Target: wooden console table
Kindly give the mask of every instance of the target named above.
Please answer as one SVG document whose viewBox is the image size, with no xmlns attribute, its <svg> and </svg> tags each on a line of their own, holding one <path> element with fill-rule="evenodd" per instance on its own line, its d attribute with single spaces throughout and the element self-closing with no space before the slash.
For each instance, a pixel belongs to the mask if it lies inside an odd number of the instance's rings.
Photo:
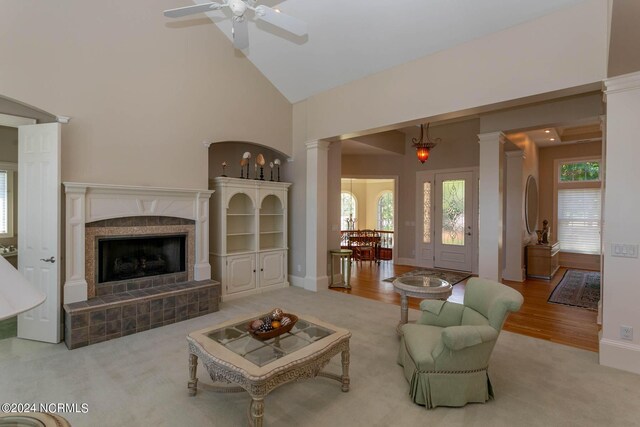
<svg viewBox="0 0 640 427">
<path fill-rule="evenodd" d="M 556 243 L 538 245 L 536 244 L 527 246 L 527 276 L 535 278 L 551 279 L 559 268 L 559 254 L 560 246 L 559 242 L 554 242 Z"/>
</svg>

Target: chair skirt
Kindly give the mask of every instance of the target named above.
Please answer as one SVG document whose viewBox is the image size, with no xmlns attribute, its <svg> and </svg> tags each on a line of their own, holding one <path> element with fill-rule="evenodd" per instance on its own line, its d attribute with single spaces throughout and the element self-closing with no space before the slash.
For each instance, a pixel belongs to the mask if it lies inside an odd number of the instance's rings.
<svg viewBox="0 0 640 427">
<path fill-rule="evenodd" d="M 403 367 L 404 374 L 410 385 L 409 393 L 413 402 L 429 409 L 441 406 L 460 407 L 470 403 L 484 403 L 493 397 L 493 391 L 486 369 L 476 371 L 451 373 L 447 372 L 424 372 L 417 369 L 415 363 L 406 349 L 403 336 L 402 338 L 397 363 Z"/>
</svg>

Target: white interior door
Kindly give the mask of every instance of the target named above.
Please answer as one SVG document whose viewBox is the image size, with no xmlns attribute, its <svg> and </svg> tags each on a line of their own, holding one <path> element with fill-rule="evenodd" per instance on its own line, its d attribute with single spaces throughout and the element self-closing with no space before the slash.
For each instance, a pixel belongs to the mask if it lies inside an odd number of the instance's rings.
<svg viewBox="0 0 640 427">
<path fill-rule="evenodd" d="M 435 174 L 435 196 L 434 200 L 435 222 L 434 226 L 435 234 L 435 254 L 434 267 L 440 268 L 472 272 L 473 262 L 473 236 L 476 232 L 473 219 L 473 208 L 474 204 L 473 195 L 473 172 L 468 172 L 439 173 Z"/>
<path fill-rule="evenodd" d="M 18 316 L 18 337 L 54 343 L 58 343 L 61 338 L 61 293 L 59 284 L 60 212 L 60 192 L 61 178 L 60 171 L 61 125 L 57 123 L 19 126 L 18 184 L 18 268 L 31 284 L 46 295 L 45 303 Z"/>
</svg>

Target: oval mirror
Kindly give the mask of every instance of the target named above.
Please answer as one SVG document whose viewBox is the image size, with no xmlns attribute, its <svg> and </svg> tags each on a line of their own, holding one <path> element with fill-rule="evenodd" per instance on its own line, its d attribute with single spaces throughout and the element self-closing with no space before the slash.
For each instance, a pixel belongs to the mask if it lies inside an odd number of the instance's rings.
<svg viewBox="0 0 640 427">
<path fill-rule="evenodd" d="M 534 233 L 537 222 L 538 216 L 538 193 L 537 184 L 535 178 L 531 175 L 529 175 L 526 185 L 525 204 L 525 220 L 528 233 Z"/>
</svg>

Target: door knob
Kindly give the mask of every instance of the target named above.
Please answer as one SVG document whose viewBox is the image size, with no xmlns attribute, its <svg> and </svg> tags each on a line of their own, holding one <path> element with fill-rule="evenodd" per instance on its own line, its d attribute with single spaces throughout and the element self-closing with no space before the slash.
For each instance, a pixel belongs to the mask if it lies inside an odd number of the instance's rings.
<svg viewBox="0 0 640 427">
<path fill-rule="evenodd" d="M 47 259 L 40 259 L 41 261 L 46 262 L 52 263 L 52 264 L 56 262 L 55 257 L 51 256 L 53 257 L 51 257 Z"/>
</svg>

